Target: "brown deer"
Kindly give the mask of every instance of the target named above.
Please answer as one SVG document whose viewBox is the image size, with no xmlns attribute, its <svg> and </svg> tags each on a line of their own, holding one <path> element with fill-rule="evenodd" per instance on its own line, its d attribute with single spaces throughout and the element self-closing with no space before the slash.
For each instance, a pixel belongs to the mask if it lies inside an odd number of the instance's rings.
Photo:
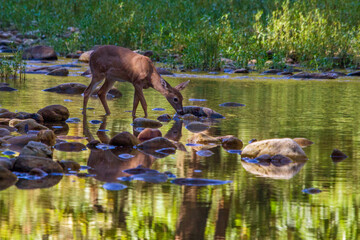
<svg viewBox="0 0 360 240">
<path fill-rule="evenodd" d="M 183 108 L 182 104 L 183 98 L 180 91 L 185 88 L 189 81 L 181 83 L 175 87 L 172 87 L 160 76 L 151 60 L 147 57 L 136 53 L 128 49 L 116 46 L 107 45 L 98 48 L 91 54 L 89 63 L 92 76 L 91 82 L 84 92 L 83 111 L 85 115 L 88 100 L 91 95 L 99 84 L 105 79 L 105 82 L 97 93 L 106 112 L 106 116 L 110 114 L 110 110 L 107 104 L 106 96 L 108 92 L 113 86 L 116 81 L 126 81 L 132 83 L 135 89 L 132 115 L 135 117 L 138 104 L 140 102 L 147 118 L 147 104 L 143 94 L 143 90 L 151 87 L 160 92 L 168 101 L 171 105 L 179 114 L 183 114 Z"/>
</svg>

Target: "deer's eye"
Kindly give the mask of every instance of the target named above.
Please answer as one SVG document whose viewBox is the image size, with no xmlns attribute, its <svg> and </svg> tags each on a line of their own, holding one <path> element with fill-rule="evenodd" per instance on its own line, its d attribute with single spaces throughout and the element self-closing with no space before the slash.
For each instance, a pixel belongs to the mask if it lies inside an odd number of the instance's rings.
<svg viewBox="0 0 360 240">
<path fill-rule="evenodd" d="M 175 97 L 173 100 L 176 104 L 179 100 L 178 99 L 178 98 Z"/>
</svg>

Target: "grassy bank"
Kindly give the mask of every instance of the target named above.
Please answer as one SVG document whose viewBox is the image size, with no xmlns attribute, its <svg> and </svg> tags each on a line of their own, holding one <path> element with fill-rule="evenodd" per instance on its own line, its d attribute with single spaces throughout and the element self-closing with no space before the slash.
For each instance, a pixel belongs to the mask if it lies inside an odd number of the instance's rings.
<svg viewBox="0 0 360 240">
<path fill-rule="evenodd" d="M 5 29 L 11 25 L 22 32 L 40 30 L 35 33 L 46 38 L 46 42 L 63 54 L 77 50 L 87 50 L 94 45 L 107 44 L 114 44 L 134 49 L 153 50 L 161 60 L 170 63 L 180 61 L 176 56 L 181 56 L 181 61 L 186 68 L 217 69 L 222 66 L 221 57 L 233 59 L 237 67 L 247 67 L 250 60 L 256 59 L 255 67 L 259 69 L 266 67 L 266 61 L 271 57 L 274 67 L 283 67 L 286 59 L 290 62 L 298 62 L 307 67 L 315 69 L 328 69 L 336 67 L 358 67 L 360 60 L 360 2 L 356 0 L 344 0 L 340 3 L 335 0 L 302 1 L 266 0 L 243 1 L 237 0 L 184 1 L 148 0 L 110 0 L 106 1 L 96 0 L 81 1 L 73 0 L 8 0 L 0 8 L 0 28 Z M 77 27 L 80 31 L 68 36 L 64 36 L 68 27 Z"/>
</svg>

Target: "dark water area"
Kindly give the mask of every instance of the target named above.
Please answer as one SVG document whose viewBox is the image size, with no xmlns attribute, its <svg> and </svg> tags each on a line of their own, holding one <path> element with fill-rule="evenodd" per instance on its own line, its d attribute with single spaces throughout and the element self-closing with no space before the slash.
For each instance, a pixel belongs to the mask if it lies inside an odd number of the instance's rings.
<svg viewBox="0 0 360 240">
<path fill-rule="evenodd" d="M 49 176 L 37 182 L 21 179 L 14 185 L 0 192 L 0 239 L 358 239 L 360 234 L 359 218 L 360 196 L 360 117 L 359 106 L 360 78 L 345 77 L 334 80 L 294 80 L 276 76 L 272 77 L 252 74 L 242 77 L 233 74 L 199 78 L 189 75 L 179 75 L 164 78 L 173 86 L 190 78 L 190 84 L 183 92 L 184 106 L 193 105 L 208 107 L 222 114 L 226 118 L 205 122 L 212 127 L 204 132 L 211 137 L 233 135 L 243 141 L 245 147 L 251 139 L 290 138 L 304 137 L 315 143 L 304 150 L 310 160 L 301 162 L 294 162 L 285 166 L 268 168 L 241 160 L 240 155 L 229 153 L 219 145 L 191 146 L 185 145 L 197 134 L 186 129 L 184 125 L 173 120 L 159 128 L 163 135 L 171 136 L 185 146 L 186 151 L 178 151 L 161 159 L 133 149 L 123 153 L 112 150 L 93 149 L 77 152 L 66 152 L 54 150 L 54 160 L 71 160 L 92 169 L 83 168 L 81 175 L 71 174 L 60 176 Z M 37 112 L 41 108 L 53 104 L 61 104 L 69 109 L 71 118 L 82 119 L 77 123 L 68 123 L 66 127 L 58 130 L 64 135 L 83 138 L 70 140 L 88 144 L 85 136 L 104 141 L 125 130 L 133 134 L 132 117 L 133 86 L 127 83 L 118 83 L 114 85 L 124 94 L 120 99 L 108 100 L 112 115 L 103 118 L 104 111 L 99 99 L 89 99 L 87 118 L 83 123 L 81 95 L 67 95 L 40 91 L 59 84 L 69 82 L 89 83 L 90 79 L 79 76 L 87 67 L 83 63 L 81 68 L 70 68 L 70 77 L 62 77 L 28 74 L 24 83 L 10 83 L 19 90 L 15 92 L 0 92 L 0 106 L 11 111 Z M 190 186 L 173 184 L 171 179 L 158 183 L 137 180 L 129 181 L 120 181 L 116 178 L 129 176 L 124 170 L 140 165 L 161 172 L 170 171 L 179 178 L 192 178 L 213 179 L 231 182 L 222 185 Z M 144 91 L 148 106 L 148 118 L 155 119 L 166 112 L 172 116 L 176 113 L 164 98 L 152 88 Z M 341 149 L 349 158 L 335 164 L 330 157 L 334 148 Z M 222 107 L 218 105 L 226 102 L 236 102 L 246 105 L 239 107 Z M 195 152 L 207 149 L 214 153 L 210 157 L 200 156 Z M 122 183 L 126 188 L 114 192 L 119 185 L 103 185 L 110 182 Z M 322 192 L 310 195 L 303 189 L 318 188 Z M 134 156 L 127 159 L 119 158 L 119 154 L 130 154 Z M 53 64 L 68 64 L 72 62 L 61 60 Z M 37 62 L 28 62 L 29 65 L 40 66 Z M 99 120 L 98 124 L 91 124 L 90 120 Z M 142 111 L 139 106 L 137 115 L 142 116 Z M 165 111 L 150 110 L 162 107 Z M 99 127 L 107 130 L 98 132 Z"/>
</svg>

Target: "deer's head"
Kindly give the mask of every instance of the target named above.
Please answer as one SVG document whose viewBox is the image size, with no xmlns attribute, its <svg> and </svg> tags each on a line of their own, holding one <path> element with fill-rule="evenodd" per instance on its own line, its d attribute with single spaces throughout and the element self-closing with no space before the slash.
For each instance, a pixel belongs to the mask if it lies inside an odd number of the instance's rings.
<svg viewBox="0 0 360 240">
<path fill-rule="evenodd" d="M 190 80 L 183 82 L 178 85 L 174 87 L 171 87 L 170 84 L 161 78 L 161 83 L 165 90 L 166 89 L 167 90 L 165 94 L 163 95 L 165 96 L 167 100 L 176 111 L 177 113 L 182 115 L 183 113 L 183 107 L 182 103 L 183 99 L 182 94 L 179 92 L 182 90 L 187 86 L 190 81 Z"/>
</svg>

